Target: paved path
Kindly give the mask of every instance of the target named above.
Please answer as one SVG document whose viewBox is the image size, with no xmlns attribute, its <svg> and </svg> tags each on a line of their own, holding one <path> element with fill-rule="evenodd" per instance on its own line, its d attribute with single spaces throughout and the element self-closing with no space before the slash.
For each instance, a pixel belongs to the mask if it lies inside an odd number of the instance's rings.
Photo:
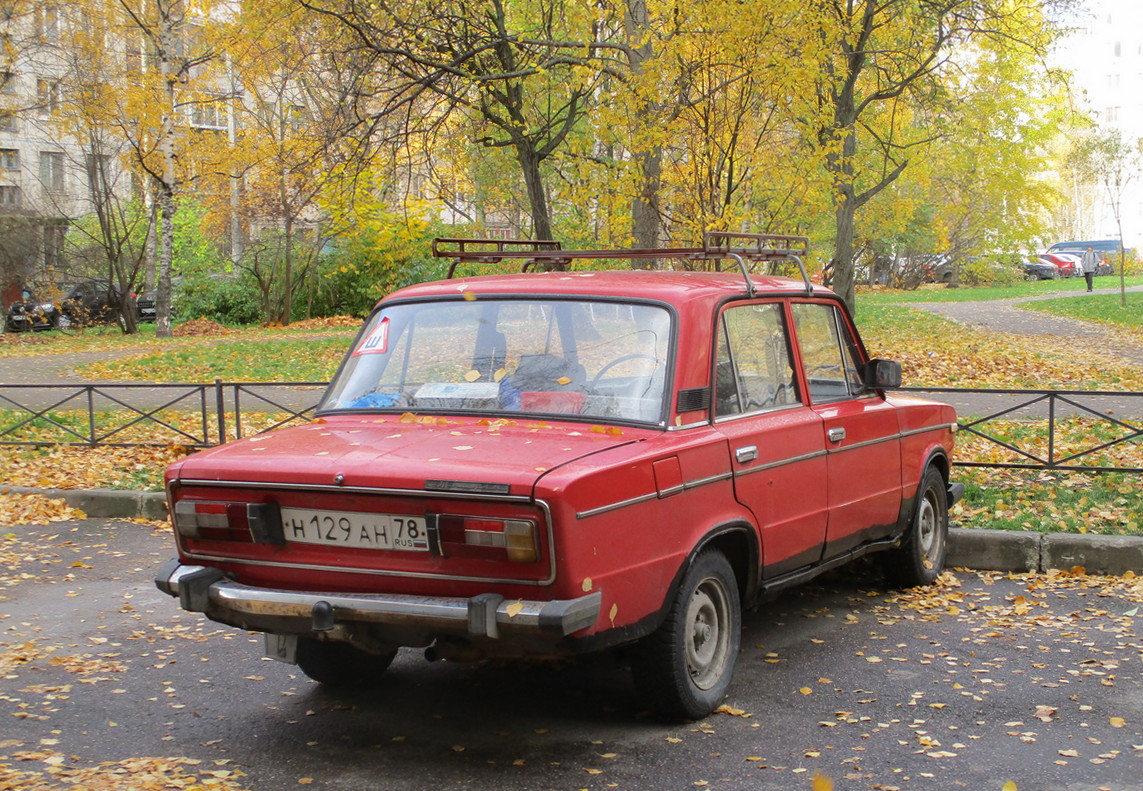
<svg viewBox="0 0 1143 791">
<path fill-rule="evenodd" d="M 1143 338 L 1135 340 L 1127 333 L 1111 331 L 1104 325 L 1019 308 L 1026 303 L 1063 298 L 1073 294 L 1057 294 L 978 302 L 904 303 L 911 307 L 927 311 L 986 332 L 1002 333 L 1008 335 L 1041 337 L 1048 336 L 1063 338 L 1079 346 L 1090 344 L 1103 352 L 1123 359 L 1127 364 L 1143 368 Z M 1118 294 L 1119 288 L 1096 289 L 1096 294 Z M 1143 292 L 1143 285 L 1126 289 L 1130 292 Z"/>
<path fill-rule="evenodd" d="M 1143 337 L 1098 324 L 1020 308 L 1025 303 L 1075 296 L 1069 293 L 1056 293 L 1048 295 L 974 302 L 920 303 L 901 303 L 907 306 L 935 314 L 980 331 L 1003 334 L 1009 338 L 1028 338 L 1030 343 L 1042 343 L 1046 338 L 1052 342 L 1052 351 L 1066 354 L 1070 351 L 1079 356 L 1092 352 L 1114 358 L 1126 365 L 1143 368 Z M 961 415 L 983 416 L 1014 408 L 1030 399 L 1026 396 L 1010 396 L 975 394 L 932 394 L 933 398 L 953 405 Z M 1082 397 L 1075 400 L 1093 411 L 1116 418 L 1134 420 L 1143 418 L 1143 396 L 1128 397 Z M 1017 416 L 1046 415 L 1046 401 L 1018 411 Z M 1084 414 L 1085 410 L 1057 402 L 1058 415 Z M 1096 288 L 1096 294 L 1118 294 L 1119 288 Z M 1127 288 L 1131 292 L 1143 292 L 1143 286 Z"/>
</svg>

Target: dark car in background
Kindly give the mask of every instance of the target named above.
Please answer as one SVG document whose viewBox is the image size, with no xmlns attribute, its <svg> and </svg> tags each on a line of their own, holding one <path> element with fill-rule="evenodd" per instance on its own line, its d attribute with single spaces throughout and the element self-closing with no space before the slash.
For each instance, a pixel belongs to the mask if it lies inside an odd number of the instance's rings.
<svg viewBox="0 0 1143 791">
<path fill-rule="evenodd" d="M 122 323 L 121 308 L 122 301 L 118 287 L 112 282 L 104 280 L 82 280 L 69 287 L 59 307 L 60 315 L 57 323 L 60 328 L 97 324 Z M 134 301 L 133 293 L 130 300 Z"/>
<path fill-rule="evenodd" d="M 21 299 L 11 304 L 7 311 L 5 319 L 5 330 L 9 332 L 36 331 L 55 329 L 58 319 L 58 309 L 52 301 L 37 299 L 29 290 L 24 290 Z"/>
<path fill-rule="evenodd" d="M 1038 258 L 1034 260 L 1025 261 L 1023 265 L 1025 278 L 1029 280 L 1052 280 L 1057 279 L 1061 276 L 1059 268 L 1054 264 Z"/>
<path fill-rule="evenodd" d="M 157 300 L 157 290 L 152 288 L 145 291 L 136 298 L 136 313 L 138 321 L 145 322 L 155 322 L 157 314 L 156 306 Z"/>
</svg>

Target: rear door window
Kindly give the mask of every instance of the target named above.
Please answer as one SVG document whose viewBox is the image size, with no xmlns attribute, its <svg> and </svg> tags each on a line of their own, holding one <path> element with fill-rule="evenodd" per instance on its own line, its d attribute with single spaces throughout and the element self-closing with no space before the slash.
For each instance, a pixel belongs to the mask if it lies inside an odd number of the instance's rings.
<svg viewBox="0 0 1143 791">
<path fill-rule="evenodd" d="M 795 303 L 792 307 L 805 375 L 811 400 L 816 403 L 852 398 L 865 392 L 860 370 L 861 358 L 855 343 L 837 307 L 829 304 Z"/>
<path fill-rule="evenodd" d="M 716 377 L 716 417 L 747 413 L 799 403 L 783 309 L 780 302 L 731 307 L 725 311 L 720 325 Z"/>
</svg>

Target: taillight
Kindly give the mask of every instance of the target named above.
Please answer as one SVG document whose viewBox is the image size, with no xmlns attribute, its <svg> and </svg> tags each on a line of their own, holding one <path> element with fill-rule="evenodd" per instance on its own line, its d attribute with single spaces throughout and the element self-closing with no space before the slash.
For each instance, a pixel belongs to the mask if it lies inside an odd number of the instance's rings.
<svg viewBox="0 0 1143 791">
<path fill-rule="evenodd" d="M 506 560 L 518 563 L 531 563 L 538 559 L 535 524 L 527 520 L 506 520 L 448 515 L 442 515 L 437 518 L 442 552 L 445 556 L 464 556 L 495 560 Z"/>
<path fill-rule="evenodd" d="M 180 535 L 191 538 L 228 541 L 249 542 L 253 541 L 250 529 L 248 512 L 251 504 L 188 500 L 182 500 L 175 503 L 174 518 L 174 527 Z"/>
</svg>

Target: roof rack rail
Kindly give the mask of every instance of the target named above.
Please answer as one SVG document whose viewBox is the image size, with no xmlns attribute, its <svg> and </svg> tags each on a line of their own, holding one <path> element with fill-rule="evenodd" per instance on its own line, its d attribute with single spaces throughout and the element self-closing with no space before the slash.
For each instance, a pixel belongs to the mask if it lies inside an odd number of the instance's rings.
<svg viewBox="0 0 1143 791">
<path fill-rule="evenodd" d="M 809 241 L 807 237 L 799 236 L 708 231 L 704 235 L 702 248 L 646 248 L 595 250 L 566 250 L 555 240 L 488 239 L 476 238 L 437 238 L 432 241 L 432 254 L 436 257 L 453 257 L 447 276 L 452 279 L 460 263 L 498 263 L 506 259 L 524 260 L 520 271 L 527 271 L 537 263 L 565 266 L 578 259 L 630 259 L 735 260 L 743 275 L 748 292 L 752 297 L 755 292 L 746 261 L 767 261 L 792 260 L 798 267 L 808 295 L 812 295 L 813 287 L 801 259 L 808 253 Z"/>
</svg>

